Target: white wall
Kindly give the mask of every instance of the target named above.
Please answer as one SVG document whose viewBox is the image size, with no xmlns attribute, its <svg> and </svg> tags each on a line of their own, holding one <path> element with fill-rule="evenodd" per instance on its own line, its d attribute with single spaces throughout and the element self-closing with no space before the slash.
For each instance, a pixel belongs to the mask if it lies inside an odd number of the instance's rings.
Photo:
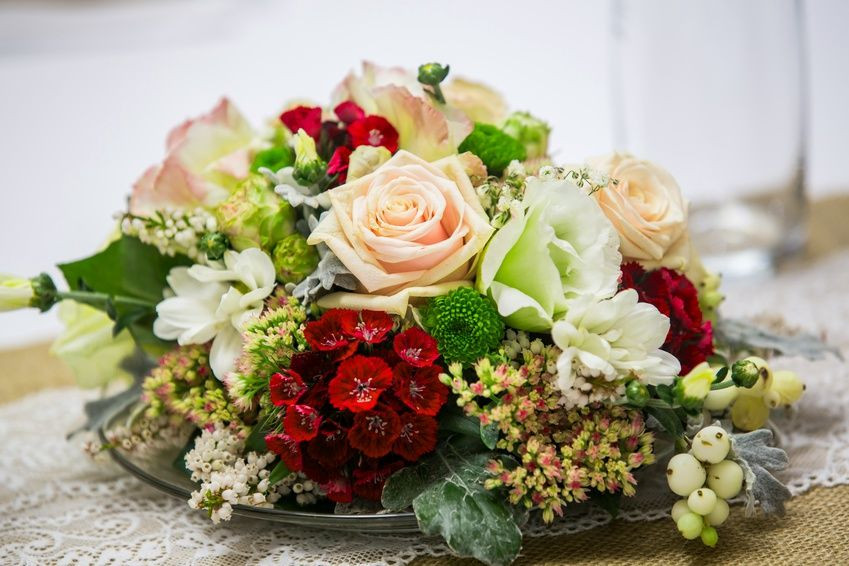
<svg viewBox="0 0 849 566">
<path fill-rule="evenodd" d="M 110 215 L 121 208 L 130 185 L 144 168 L 161 157 L 166 131 L 182 119 L 211 107 L 220 94 L 228 95 L 256 123 L 274 114 L 288 98 L 307 97 L 323 103 L 336 82 L 361 59 L 413 67 L 427 60 L 450 62 L 453 72 L 486 81 L 504 93 L 514 108 L 531 110 L 554 125 L 553 144 L 559 159 L 575 159 L 611 148 L 608 48 L 609 8 L 608 2 L 478 1 L 300 1 L 150 0 L 134 2 L 6 2 L 0 9 L 0 272 L 33 275 L 55 262 L 85 256 L 102 242 L 110 228 Z M 845 108 L 849 95 L 849 38 L 841 26 L 849 20 L 849 2 L 822 0 L 807 3 L 812 98 L 810 109 L 810 183 L 814 196 L 849 187 L 847 167 L 849 115 Z M 0 315 L 0 346 L 25 342 L 57 332 L 55 318 L 22 312 Z"/>
</svg>

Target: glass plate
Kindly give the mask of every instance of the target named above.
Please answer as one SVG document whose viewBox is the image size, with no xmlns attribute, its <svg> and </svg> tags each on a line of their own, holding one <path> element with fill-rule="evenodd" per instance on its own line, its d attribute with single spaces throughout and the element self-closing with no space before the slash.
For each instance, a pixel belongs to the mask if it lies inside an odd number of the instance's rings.
<svg viewBox="0 0 849 566">
<path fill-rule="evenodd" d="M 338 514 L 301 510 L 291 510 L 275 508 L 262 508 L 240 505 L 234 505 L 233 514 L 251 518 L 302 526 L 351 532 L 374 533 L 403 533 L 420 532 L 415 516 L 412 512 L 392 513 L 353 514 Z M 162 492 L 186 501 L 190 498 L 191 492 L 197 489 L 197 485 L 171 466 L 181 451 L 176 448 L 159 452 L 151 456 L 141 457 L 118 448 L 113 448 L 108 451 L 117 464 L 142 481 Z M 98 432 L 102 442 L 106 443 L 106 432 L 118 423 L 126 419 L 129 409 L 117 413 L 107 420 Z"/>
</svg>

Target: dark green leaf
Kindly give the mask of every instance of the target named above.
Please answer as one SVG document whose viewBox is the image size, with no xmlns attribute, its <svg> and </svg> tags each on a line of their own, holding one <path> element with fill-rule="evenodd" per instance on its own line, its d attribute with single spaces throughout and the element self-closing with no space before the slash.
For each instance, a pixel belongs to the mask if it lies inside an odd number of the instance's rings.
<svg viewBox="0 0 849 566">
<path fill-rule="evenodd" d="M 281 461 L 279 461 L 272 470 L 269 476 L 269 484 L 273 486 L 283 480 L 287 476 L 291 473 L 288 467 Z"/>
<path fill-rule="evenodd" d="M 715 381 L 718 382 L 722 382 L 725 378 L 729 371 L 729 368 L 726 366 L 724 366 L 717 371 Z"/>
<path fill-rule="evenodd" d="M 440 431 L 448 432 L 476 438 L 482 438 L 482 433 L 478 418 L 459 413 L 443 412 L 440 417 L 439 424 Z"/>
<path fill-rule="evenodd" d="M 256 423 L 252 429 L 245 442 L 245 451 L 252 451 L 260 453 L 264 453 L 268 451 L 265 441 L 265 437 L 270 431 L 268 427 L 271 418 L 267 417 Z"/>
<path fill-rule="evenodd" d="M 488 425 L 480 427 L 480 436 L 481 440 L 486 447 L 491 450 L 495 449 L 499 436 L 499 428 L 494 422 Z"/>
<path fill-rule="evenodd" d="M 838 348 L 826 344 L 817 337 L 806 333 L 797 333 L 791 336 L 780 335 L 740 320 L 721 318 L 716 325 L 715 330 L 717 341 L 727 345 L 736 350 L 773 352 L 789 356 L 797 355 L 812 360 L 820 359 L 829 353 L 842 360 L 842 356 Z"/>
<path fill-rule="evenodd" d="M 612 518 L 616 518 L 619 512 L 622 494 L 619 492 L 615 493 L 603 492 L 594 492 L 591 497 L 592 501 L 599 505 L 599 506 L 610 514 Z"/>
<path fill-rule="evenodd" d="M 647 407 L 646 412 L 657 420 L 661 427 L 667 432 L 674 437 L 679 437 L 683 435 L 683 425 L 681 420 L 674 410 L 654 407 Z"/>
<path fill-rule="evenodd" d="M 668 405 L 672 405 L 674 401 L 674 391 L 672 386 L 668 385 L 661 384 L 656 386 L 656 393 L 658 398 L 663 401 Z"/>
<path fill-rule="evenodd" d="M 720 354 L 715 353 L 707 357 L 707 361 L 710 365 L 729 366 L 728 361 L 726 357 Z"/>
</svg>

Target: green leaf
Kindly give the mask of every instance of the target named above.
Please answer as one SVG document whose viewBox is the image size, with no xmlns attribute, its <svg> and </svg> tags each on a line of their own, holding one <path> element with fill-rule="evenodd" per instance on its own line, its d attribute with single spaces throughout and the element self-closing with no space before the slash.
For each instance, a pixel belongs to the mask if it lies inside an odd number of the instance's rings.
<svg viewBox="0 0 849 566">
<path fill-rule="evenodd" d="M 172 463 L 172 467 L 183 475 L 189 478 L 191 477 L 192 473 L 186 466 L 185 456 L 193 449 L 197 438 L 201 433 L 200 429 L 195 429 L 195 430 Z"/>
<path fill-rule="evenodd" d="M 272 470 L 269 476 L 269 484 L 272 486 L 278 483 L 291 473 L 288 467 L 281 461 L 279 461 Z"/>
<path fill-rule="evenodd" d="M 384 487 L 382 502 L 387 509 L 402 509 L 412 505 L 422 532 L 427 535 L 440 534 L 453 551 L 462 556 L 471 556 L 491 566 L 509 565 L 521 551 L 522 537 L 519 522 L 526 516 L 509 506 L 501 494 L 484 488 L 483 483 L 488 474 L 486 464 L 497 455 L 490 452 L 473 452 L 452 444 L 444 444 L 437 452 L 414 467 L 404 469 L 391 476 Z"/>
<path fill-rule="evenodd" d="M 658 398 L 663 401 L 668 405 L 672 405 L 674 402 L 674 388 L 669 385 L 660 384 L 656 386 L 656 393 Z"/>
<path fill-rule="evenodd" d="M 489 124 L 475 123 L 474 129 L 459 146 L 458 151 L 461 153 L 469 151 L 475 154 L 483 161 L 490 175 L 500 176 L 512 160 L 523 161 L 526 157 L 526 151 L 523 144 L 494 126 Z"/>
<path fill-rule="evenodd" d="M 717 341 L 727 345 L 736 350 L 751 350 L 772 352 L 789 356 L 798 355 L 810 360 L 822 359 L 829 353 L 842 360 L 842 355 L 837 347 L 827 345 L 816 336 L 802 332 L 789 336 L 780 335 L 740 320 L 721 318 L 715 327 Z"/>
<path fill-rule="evenodd" d="M 673 409 L 653 407 L 646 407 L 646 412 L 650 415 L 655 418 L 664 430 L 674 437 L 681 437 L 684 431 L 682 421 Z"/>
<path fill-rule="evenodd" d="M 465 415 L 461 413 L 451 413 L 446 410 L 440 415 L 439 426 L 439 431 L 454 433 L 475 438 L 483 439 L 479 421 L 476 417 Z"/>
<path fill-rule="evenodd" d="M 255 424 L 245 441 L 245 450 L 261 453 L 264 453 L 268 451 L 265 441 L 265 436 L 271 431 L 267 428 L 271 420 L 271 416 L 267 416 L 263 419 Z"/>
<path fill-rule="evenodd" d="M 726 357 L 720 354 L 715 353 L 707 357 L 707 361 L 710 365 L 729 366 L 728 360 Z"/>
<path fill-rule="evenodd" d="M 612 518 L 616 518 L 619 512 L 622 494 L 621 492 L 614 493 L 604 492 L 594 492 L 591 497 L 592 501 L 609 513 Z"/>
<path fill-rule="evenodd" d="M 717 371 L 715 381 L 718 382 L 722 382 L 728 374 L 729 370 L 728 366 L 724 366 Z"/>
<path fill-rule="evenodd" d="M 480 436 L 481 440 L 486 447 L 491 450 L 494 450 L 499 437 L 499 428 L 494 422 L 488 425 L 480 427 Z"/>
</svg>

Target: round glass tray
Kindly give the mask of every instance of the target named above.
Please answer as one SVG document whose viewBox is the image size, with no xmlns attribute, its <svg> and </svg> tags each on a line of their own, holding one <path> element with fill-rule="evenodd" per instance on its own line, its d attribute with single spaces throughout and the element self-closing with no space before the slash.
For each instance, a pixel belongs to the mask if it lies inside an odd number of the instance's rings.
<svg viewBox="0 0 849 566">
<path fill-rule="evenodd" d="M 420 532 L 414 513 L 409 512 L 396 513 L 340 514 L 310 510 L 273 508 L 263 508 L 241 505 L 234 505 L 233 510 L 234 515 L 280 523 L 293 524 L 301 526 L 352 532 L 373 533 L 403 533 Z M 160 491 L 185 501 L 189 500 L 191 494 L 198 486 L 174 467 L 173 463 L 181 452 L 178 448 L 160 451 L 153 455 L 139 456 L 116 447 L 109 450 L 110 455 L 116 463 L 138 479 Z M 106 433 L 117 424 L 126 421 L 129 409 L 117 413 L 107 420 L 98 432 L 102 443 L 107 443 Z"/>
</svg>

